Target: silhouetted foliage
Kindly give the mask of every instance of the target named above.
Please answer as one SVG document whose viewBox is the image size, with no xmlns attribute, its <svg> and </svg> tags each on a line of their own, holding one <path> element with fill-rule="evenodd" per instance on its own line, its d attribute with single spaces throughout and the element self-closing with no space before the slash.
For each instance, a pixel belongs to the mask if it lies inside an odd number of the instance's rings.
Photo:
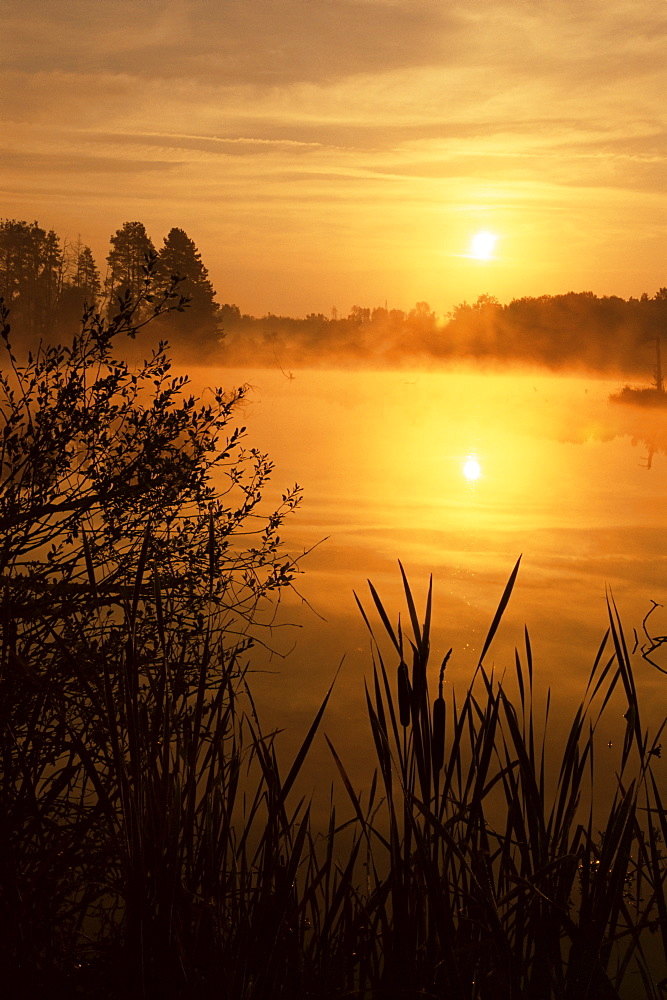
<svg viewBox="0 0 667 1000">
<path fill-rule="evenodd" d="M 118 301 L 128 295 L 138 301 L 143 289 L 146 262 L 156 256 L 155 248 L 142 223 L 136 221 L 124 223 L 110 239 L 111 249 L 107 257 L 108 271 L 105 283 L 105 291 L 108 301 L 108 314 L 114 316 L 118 307 Z"/>
<path fill-rule="evenodd" d="M 216 293 L 209 279 L 208 272 L 194 243 L 181 228 L 172 228 L 164 241 L 164 245 L 158 256 L 158 273 L 165 283 L 177 275 L 181 280 L 180 292 L 188 298 L 188 310 L 181 313 L 173 311 L 161 318 L 160 328 L 169 336 L 184 344 L 190 343 L 199 353 L 207 345 L 216 346 L 221 335 L 221 325 L 218 317 L 219 307 L 215 300 Z"/>
<path fill-rule="evenodd" d="M 3 306 L 1 334 L 8 363 L 0 374 L 0 398 L 4 427 L 1 449 L 0 500 L 0 572 L 10 586 L 26 623 L 36 617 L 43 618 L 47 606 L 55 622 L 76 604 L 78 593 L 90 601 L 89 572 L 81 545 L 82 531 L 87 531 L 89 556 L 104 570 L 96 582 L 97 600 L 121 606 L 136 572 L 140 542 L 151 525 L 151 556 L 165 578 L 180 583 L 183 610 L 193 624 L 202 604 L 229 605 L 226 589 L 239 576 L 247 592 L 242 601 L 238 590 L 234 605 L 254 609 L 259 598 L 287 582 L 287 570 L 276 564 L 277 529 L 283 514 L 273 514 L 259 544 L 244 553 L 233 544 L 234 534 L 255 510 L 273 466 L 264 455 L 243 449 L 244 428 L 228 430 L 232 414 L 247 390 L 214 390 L 205 405 L 187 393 L 188 378 L 171 375 L 166 345 L 162 343 L 136 371 L 115 354 L 122 335 L 133 337 L 150 319 L 186 305 L 176 278 L 159 294 L 155 292 L 155 262 L 143 266 L 143 288 L 136 299 L 126 293 L 119 312 L 109 322 L 91 308 L 85 313 L 82 328 L 68 346 L 45 346 L 21 362 L 12 353 L 8 312 Z M 219 564 L 215 590 L 210 589 L 207 576 L 212 531 L 228 556 L 230 578 Z M 295 491 L 285 495 L 285 511 L 294 505 Z"/>
<path fill-rule="evenodd" d="M 0 583 L 0 961 L 7 986 L 19 985 L 23 995 L 56 995 L 55 973 L 83 966 L 73 958 L 92 925 L 111 950 L 123 941 L 121 993 L 132 996 L 147 976 L 158 976 L 145 935 L 155 935 L 164 974 L 179 973 L 164 963 L 166 940 L 150 921 L 163 919 L 154 893 L 170 892 L 158 841 L 170 828 L 167 814 L 161 833 L 152 826 L 153 860 L 139 830 L 150 790 L 138 780 L 143 771 L 168 781 L 159 745 L 171 754 L 173 738 L 187 741 L 187 726 L 194 734 L 195 770 L 207 748 L 206 727 L 229 707 L 242 674 L 240 658 L 262 634 L 263 606 L 272 618 L 276 596 L 292 579 L 296 564 L 281 552 L 280 524 L 299 501 L 298 486 L 286 492 L 278 509 L 262 514 L 262 492 L 273 469 L 268 457 L 244 445 L 245 428 L 230 423 L 247 389 L 212 389 L 206 403 L 187 393 L 188 378 L 172 375 L 164 343 L 134 371 L 119 355 L 124 337 L 134 337 L 149 320 L 186 305 L 176 278 L 160 293 L 156 292 L 155 261 L 145 264 L 139 296 L 124 295 L 112 320 L 88 308 L 79 331 L 66 346 L 44 346 L 24 357 L 12 347 L 9 311 L 0 300 L 0 336 L 5 356 L 0 375 Z M 165 687 L 167 660 L 174 671 Z M 165 722 L 155 727 L 158 706 Z M 101 997 L 99 975 L 92 993 Z"/>
<path fill-rule="evenodd" d="M 65 240 L 63 247 L 56 233 L 23 221 L 0 220 L 0 295 L 11 309 L 14 342 L 35 350 L 40 342 L 53 343 L 76 327 L 86 306 L 101 306 L 103 291 L 107 319 L 112 319 L 128 294 L 136 301 L 141 298 L 141 321 L 153 314 L 143 298 L 145 266 L 157 258 L 157 264 L 153 271 L 156 284 L 167 286 L 175 275 L 181 279 L 180 293 L 188 300 L 189 310 L 172 308 L 159 316 L 153 332 L 178 344 L 181 354 L 188 349 L 201 360 L 202 350 L 210 352 L 218 348 L 224 325 L 213 287 L 196 245 L 182 229 L 171 228 L 158 255 L 142 222 L 126 222 L 112 235 L 106 276 L 103 282 L 91 250 L 79 239 L 74 243 Z"/>
<path fill-rule="evenodd" d="M 64 279 L 57 314 L 56 334 L 58 338 L 67 336 L 78 324 L 87 306 L 95 307 L 100 300 L 101 286 L 100 274 L 90 249 L 79 241 L 73 246 L 65 245 L 64 256 L 65 260 Z"/>
<path fill-rule="evenodd" d="M 292 566 L 278 558 L 278 529 L 284 513 L 296 504 L 298 490 L 286 493 L 282 509 L 269 516 L 255 543 L 239 545 L 235 536 L 255 513 L 272 467 L 266 456 L 243 447 L 244 428 L 228 428 L 236 406 L 246 393 L 243 387 L 227 392 L 216 388 L 205 405 L 187 393 L 188 378 L 172 375 L 164 343 L 135 371 L 115 354 L 123 335 L 135 336 L 146 310 L 156 317 L 184 304 L 175 281 L 159 296 L 154 295 L 151 265 L 144 265 L 144 289 L 136 300 L 127 295 L 111 322 L 89 309 L 81 329 L 68 346 L 44 347 L 21 362 L 13 355 L 6 309 L 0 314 L 7 364 L 0 375 L 0 404 L 4 424 L 0 456 L 0 573 L 11 612 L 14 645 L 40 648 L 39 672 L 48 671 L 48 685 L 58 684 L 58 698 L 52 700 L 55 714 L 65 711 L 62 700 L 79 680 L 58 651 L 64 640 L 72 651 L 90 634 L 104 635 L 107 646 L 120 639 L 115 624 L 131 602 L 145 538 L 150 537 L 149 558 L 163 585 L 170 588 L 170 616 L 191 635 L 201 632 L 205 611 L 208 631 L 229 631 L 232 621 L 244 648 L 260 601 L 289 582 Z M 213 540 L 217 551 L 214 579 L 210 563 Z"/>
<path fill-rule="evenodd" d="M 15 323 L 23 336 L 36 340 L 51 335 L 55 325 L 63 277 L 63 260 L 58 238 L 54 232 L 42 229 L 37 223 L 5 219 L 0 221 L 0 295 L 12 310 Z"/>
<path fill-rule="evenodd" d="M 421 615 L 405 575 L 406 612 L 395 626 L 371 583 L 377 626 L 359 604 L 371 632 L 374 665 L 364 693 L 378 769 L 368 790 L 355 791 L 337 749 L 327 736 L 344 798 L 333 799 L 326 829 L 316 829 L 295 784 L 322 719 L 330 688 L 286 775 L 281 774 L 273 736 L 262 734 L 240 661 L 202 634 L 193 638 L 169 617 L 170 591 L 154 573 L 151 598 L 141 595 L 149 559 L 140 560 L 134 591 L 118 630 L 124 642 L 108 646 L 83 630 L 76 646 L 62 644 L 58 651 L 79 679 L 63 700 L 37 645 L 17 645 L 4 617 L 0 685 L 0 940 L 4 995 L 159 1000 L 304 1000 L 351 997 L 566 1000 L 633 995 L 658 1000 L 667 942 L 665 841 L 667 817 L 659 779 L 662 729 L 649 738 L 618 613 L 609 598 L 609 626 L 563 740 L 550 734 L 549 708 L 538 704 L 530 639 L 514 653 L 518 694 L 484 664 L 516 580 L 518 561 L 494 615 L 473 677 L 463 693 L 443 686 L 451 649 L 439 666 L 437 699 L 431 701 L 431 588 Z M 625 737 L 614 753 L 615 784 L 602 798 L 596 791 L 598 728 L 606 712 L 626 718 Z M 644 657 L 650 664 L 657 647 L 648 630 Z M 154 622 L 158 642 L 150 642 L 146 620 Z"/>
<path fill-rule="evenodd" d="M 301 320 L 270 315 L 260 318 L 242 315 L 236 306 L 224 306 L 226 337 L 222 355 L 232 363 L 275 364 L 276 354 L 285 366 L 355 364 L 381 365 L 431 365 L 460 359 L 488 363 L 525 363 L 557 369 L 585 368 L 603 374 L 646 373 L 651 364 L 650 342 L 667 331 L 667 299 L 663 288 L 652 298 L 647 295 L 627 301 L 615 296 L 599 298 L 590 292 L 516 299 L 504 306 L 492 296 L 480 295 L 474 304 L 461 303 L 446 318 L 439 318 L 425 301 L 419 303 L 407 313 L 400 310 L 354 306 L 347 317 L 310 314 Z"/>
<path fill-rule="evenodd" d="M 233 302 L 218 306 L 210 279 L 195 243 L 181 228 L 171 228 L 158 255 L 142 222 L 125 222 L 112 237 L 104 289 L 108 318 L 126 293 L 136 297 L 141 291 L 145 265 L 157 256 L 157 271 L 163 284 L 178 274 L 191 307 L 186 311 L 170 310 L 154 328 L 185 356 L 200 362 L 261 366 L 310 366 L 434 366 L 461 360 L 486 363 L 538 365 L 555 370 L 585 369 L 612 376 L 651 375 L 650 342 L 667 331 L 667 289 L 625 300 L 617 296 L 597 296 L 591 291 L 517 298 L 504 305 L 491 295 L 481 294 L 474 303 L 461 302 L 445 317 L 436 315 L 427 302 L 418 302 L 410 311 L 354 304 L 345 317 L 334 306 L 330 316 L 311 312 L 302 319 L 269 313 L 261 318 L 243 313 Z M 33 346 L 71 328 L 82 302 L 97 303 L 100 291 L 99 276 L 90 249 L 79 244 L 61 249 L 58 237 L 33 223 L 0 221 L 0 292 L 11 305 L 15 339 Z"/>
<path fill-rule="evenodd" d="M 40 341 L 49 342 L 74 328 L 80 320 L 85 302 L 95 306 L 100 294 L 100 276 L 90 249 L 79 240 L 73 245 L 66 244 L 61 248 L 59 237 L 52 231 L 46 231 L 34 223 L 12 220 L 0 220 L 0 296 L 11 310 L 14 341 L 35 349 Z"/>
</svg>

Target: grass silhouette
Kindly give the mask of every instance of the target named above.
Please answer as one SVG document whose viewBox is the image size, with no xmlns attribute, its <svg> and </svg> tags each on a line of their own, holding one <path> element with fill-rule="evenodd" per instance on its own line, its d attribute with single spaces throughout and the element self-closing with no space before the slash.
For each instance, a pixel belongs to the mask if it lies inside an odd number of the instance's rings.
<svg viewBox="0 0 667 1000">
<path fill-rule="evenodd" d="M 644 734 L 631 663 L 614 601 L 608 600 L 609 624 L 558 759 L 546 724 L 536 719 L 530 640 L 516 657 L 517 699 L 483 665 L 516 579 L 516 564 L 493 619 L 474 678 L 460 700 L 443 685 L 448 659 L 430 672 L 431 589 L 421 619 L 402 567 L 408 626 L 395 626 L 372 584 L 370 602 L 380 630 L 363 607 L 375 653 L 365 698 L 378 770 L 365 793 L 355 792 L 344 767 L 344 751 L 329 742 L 341 782 L 326 829 L 315 830 L 297 780 L 331 694 L 330 689 L 288 771 L 281 774 L 274 734 L 262 732 L 248 683 L 247 654 L 231 657 L 204 631 L 192 637 L 166 629 L 168 595 L 154 573 L 150 600 L 144 596 L 145 557 L 122 621 L 115 622 L 108 651 L 104 641 L 58 647 L 76 680 L 63 704 L 39 664 L 39 651 L 4 640 L 2 667 L 1 788 L 2 888 L 0 952 L 11 996 L 288 998 L 573 998 L 622 996 L 622 984 L 633 983 L 631 996 L 660 997 L 654 951 L 667 945 L 664 848 L 667 818 L 655 769 L 661 733 Z M 627 702 L 627 724 L 613 796 L 603 803 L 595 799 L 595 731 L 615 691 Z M 142 646 L 141 616 L 153 616 L 160 642 Z M 5 592 L 4 623 L 12 620 L 11 594 Z"/>
</svg>

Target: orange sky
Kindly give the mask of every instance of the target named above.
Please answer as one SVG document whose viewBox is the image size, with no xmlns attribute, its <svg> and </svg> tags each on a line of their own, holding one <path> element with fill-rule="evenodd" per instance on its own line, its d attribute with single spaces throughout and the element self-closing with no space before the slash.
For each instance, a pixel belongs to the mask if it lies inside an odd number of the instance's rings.
<svg viewBox="0 0 667 1000">
<path fill-rule="evenodd" d="M 661 0 L 225 0 L 4 0 L 0 6 L 0 144 L 0 216 L 32 221 L 90 244 L 102 268 L 110 234 L 127 220 L 142 220 L 157 245 L 174 225 L 186 229 L 201 251 L 221 301 L 236 302 L 244 312 L 302 315 L 314 311 L 346 313 L 353 304 L 407 308 L 424 299 L 439 313 L 485 292 L 501 298 L 586 290 L 626 297 L 667 285 L 665 109 L 667 105 L 667 5 Z M 482 229 L 498 236 L 491 260 L 469 257 L 471 238 Z"/>
</svg>

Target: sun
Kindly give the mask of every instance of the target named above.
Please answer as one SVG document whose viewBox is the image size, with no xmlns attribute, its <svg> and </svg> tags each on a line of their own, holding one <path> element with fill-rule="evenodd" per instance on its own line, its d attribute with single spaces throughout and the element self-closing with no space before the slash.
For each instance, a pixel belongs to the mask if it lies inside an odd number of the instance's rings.
<svg viewBox="0 0 667 1000">
<path fill-rule="evenodd" d="M 470 248 L 471 250 L 471 256 L 479 260 L 488 260 L 492 258 L 494 249 L 497 239 L 496 235 L 488 231 L 480 231 L 472 237 Z"/>
<path fill-rule="evenodd" d="M 481 468 L 477 458 L 473 455 L 467 456 L 467 458 L 463 466 L 463 474 L 468 481 L 474 481 L 480 478 L 481 474 Z"/>
</svg>

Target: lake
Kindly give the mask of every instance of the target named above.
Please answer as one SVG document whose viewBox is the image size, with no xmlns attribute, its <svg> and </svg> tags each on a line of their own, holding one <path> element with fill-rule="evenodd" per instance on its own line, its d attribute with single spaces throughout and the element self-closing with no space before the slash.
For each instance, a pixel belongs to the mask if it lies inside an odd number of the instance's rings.
<svg viewBox="0 0 667 1000">
<path fill-rule="evenodd" d="M 296 591 L 282 600 L 278 628 L 265 638 L 275 653 L 257 651 L 252 664 L 259 672 L 253 682 L 265 727 L 286 728 L 283 745 L 291 750 L 304 734 L 339 664 L 343 664 L 323 726 L 358 781 L 366 780 L 370 749 L 362 679 L 371 673 L 370 641 L 352 592 L 372 611 L 366 579 L 371 578 L 393 619 L 405 611 L 398 561 L 402 561 L 421 608 L 431 572 L 434 580 L 433 668 L 435 684 L 440 658 L 453 647 L 447 678 L 462 693 L 471 676 L 503 589 L 519 554 L 523 554 L 517 583 L 497 637 L 484 663 L 514 676 L 514 646 L 523 649 L 524 623 L 531 634 L 537 690 L 551 688 L 556 731 L 562 714 L 578 704 L 607 622 L 605 587 L 613 592 L 631 646 L 653 601 L 667 600 L 667 456 L 667 413 L 612 404 L 607 397 L 620 383 L 531 372 L 450 371 L 446 372 L 278 370 L 197 371 L 197 379 L 228 386 L 248 382 L 254 388 L 238 422 L 248 424 L 248 444 L 268 453 L 276 466 L 267 506 L 296 481 L 304 488 L 303 506 L 286 522 L 283 536 L 291 555 L 316 547 L 303 560 Z M 638 684 L 646 696 L 644 725 L 661 722 L 667 678 L 636 656 Z M 600 738 L 611 743 L 624 739 L 625 725 L 621 710 L 606 717 Z M 667 633 L 667 616 L 659 608 L 650 620 L 658 634 Z M 470 476 L 470 461 L 477 463 L 479 477 Z"/>
</svg>

